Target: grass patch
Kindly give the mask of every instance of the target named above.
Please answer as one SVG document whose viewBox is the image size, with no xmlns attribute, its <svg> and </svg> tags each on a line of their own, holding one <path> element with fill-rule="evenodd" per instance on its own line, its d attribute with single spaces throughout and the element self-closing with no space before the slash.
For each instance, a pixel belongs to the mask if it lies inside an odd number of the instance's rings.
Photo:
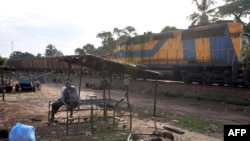
<svg viewBox="0 0 250 141">
<path fill-rule="evenodd" d="M 43 77 L 43 79 L 47 82 L 53 82 L 55 78 L 56 78 L 54 74 L 49 74 Z M 63 79 L 62 81 L 64 81 Z"/>
<path fill-rule="evenodd" d="M 208 95 L 186 95 L 182 93 L 176 92 L 162 92 L 163 95 L 168 97 L 181 98 L 185 98 L 201 100 L 207 101 L 220 102 L 224 102 L 229 104 L 245 106 L 249 106 L 250 104 L 250 100 L 248 99 L 230 98 L 232 99 L 228 98 L 227 98 L 223 95 L 217 95 L 215 94 L 214 96 Z"/>
<path fill-rule="evenodd" d="M 164 96 L 178 98 L 184 97 L 186 96 L 182 93 L 174 92 L 162 92 L 162 93 Z"/>
<path fill-rule="evenodd" d="M 20 77 L 19 76 L 26 74 L 23 72 L 13 71 L 9 72 L 11 71 L 3 71 L 3 76 L 5 79 L 12 78 L 16 79 Z"/>
<path fill-rule="evenodd" d="M 114 84 L 111 85 L 111 89 L 116 89 L 125 90 L 125 86 L 123 85 L 114 83 Z"/>
<path fill-rule="evenodd" d="M 196 116 L 184 115 L 177 114 L 172 112 L 164 111 L 157 111 L 156 115 L 160 118 L 163 118 L 168 121 L 173 121 L 176 126 L 192 131 L 198 132 L 201 133 L 206 133 L 217 132 L 215 131 L 219 129 L 218 124 L 214 123 L 216 122 L 206 120 Z"/>
<path fill-rule="evenodd" d="M 226 102 L 230 104 L 238 105 L 245 106 L 249 106 L 250 104 L 250 100 L 248 99 L 228 99 Z"/>
<path fill-rule="evenodd" d="M 211 131 L 212 129 L 210 128 L 211 122 L 208 121 L 200 118 L 198 117 L 183 115 L 181 116 L 176 117 L 176 120 L 179 122 L 176 122 L 177 125 L 184 128 L 188 129 L 192 131 L 200 132 L 201 133 L 205 133 Z"/>
</svg>

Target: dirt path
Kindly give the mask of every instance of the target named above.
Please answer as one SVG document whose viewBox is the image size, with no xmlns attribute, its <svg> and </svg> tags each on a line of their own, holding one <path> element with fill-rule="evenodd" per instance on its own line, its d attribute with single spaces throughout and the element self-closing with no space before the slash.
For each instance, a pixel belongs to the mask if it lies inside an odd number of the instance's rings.
<svg viewBox="0 0 250 141">
<path fill-rule="evenodd" d="M 175 141 L 219 141 L 223 140 L 223 124 L 250 124 L 250 108 L 248 107 L 238 106 L 221 103 L 203 101 L 188 99 L 171 98 L 158 95 L 157 100 L 157 109 L 163 116 L 157 118 L 157 127 L 161 128 L 163 126 L 173 127 L 185 132 L 184 136 L 175 134 Z M 62 129 L 58 129 L 47 125 L 48 103 L 49 101 L 57 99 L 61 85 L 63 84 L 56 85 L 51 83 L 49 84 L 42 84 L 42 89 L 36 92 L 18 93 L 6 94 L 5 101 L 0 101 L 1 106 L 0 111 L 0 122 L 9 129 L 17 122 L 21 122 L 35 126 L 36 130 L 37 140 L 40 141 L 75 140 L 73 141 L 81 140 L 85 135 L 73 136 L 64 136 Z M 152 117 L 153 113 L 153 101 L 152 90 L 142 91 L 137 91 L 131 87 L 129 94 L 129 99 L 133 109 L 133 130 L 146 130 L 145 127 L 154 126 L 154 121 Z M 207 132 L 203 134 L 193 131 L 190 129 L 186 129 L 176 126 L 178 122 L 178 116 L 181 115 L 194 116 L 208 121 L 214 123 Z M 81 94 L 81 98 L 85 98 L 87 94 L 94 94 L 98 97 L 102 97 L 104 91 L 100 90 L 87 89 L 82 86 Z M 120 90 L 111 90 L 111 98 L 120 98 L 124 92 Z M 176 120 L 172 119 L 176 116 Z M 36 119 L 41 119 L 38 121 L 34 120 Z M 172 118 L 169 119 L 169 114 Z"/>
</svg>

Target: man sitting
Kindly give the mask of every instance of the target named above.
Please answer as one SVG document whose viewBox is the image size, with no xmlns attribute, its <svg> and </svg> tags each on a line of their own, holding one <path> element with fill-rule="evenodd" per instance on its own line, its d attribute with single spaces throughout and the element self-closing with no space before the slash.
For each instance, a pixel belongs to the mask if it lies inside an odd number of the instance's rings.
<svg viewBox="0 0 250 141">
<path fill-rule="evenodd" d="M 52 123 L 54 120 L 54 116 L 56 112 L 57 114 L 58 109 L 63 105 L 65 105 L 68 111 L 69 109 L 70 111 L 70 117 L 74 116 L 73 115 L 73 108 L 77 107 L 79 99 L 79 96 L 75 87 L 76 86 L 71 85 L 71 80 L 69 79 L 68 78 L 65 82 L 65 86 L 63 86 L 61 90 L 61 94 L 59 99 L 53 103 L 52 104 L 52 112 L 50 120 Z"/>
</svg>

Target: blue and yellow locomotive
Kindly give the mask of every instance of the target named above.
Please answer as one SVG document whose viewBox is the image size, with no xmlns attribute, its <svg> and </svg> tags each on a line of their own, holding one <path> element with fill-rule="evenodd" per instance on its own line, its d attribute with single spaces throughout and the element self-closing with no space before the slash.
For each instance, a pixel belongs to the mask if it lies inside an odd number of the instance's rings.
<svg viewBox="0 0 250 141">
<path fill-rule="evenodd" d="M 250 85 L 250 65 L 247 60 L 243 60 L 243 47 L 247 45 L 248 40 L 243 35 L 243 25 L 239 23 L 229 22 L 223 22 L 219 23 L 204 26 L 190 27 L 189 29 L 181 30 L 175 30 L 154 34 L 147 34 L 131 38 L 125 39 L 119 42 L 114 50 L 114 59 L 124 62 L 145 65 L 149 69 L 163 72 L 165 79 L 179 81 L 183 81 L 187 83 L 196 82 L 203 84 L 209 84 L 216 83 L 222 85 L 226 84 L 231 85 Z"/>
</svg>

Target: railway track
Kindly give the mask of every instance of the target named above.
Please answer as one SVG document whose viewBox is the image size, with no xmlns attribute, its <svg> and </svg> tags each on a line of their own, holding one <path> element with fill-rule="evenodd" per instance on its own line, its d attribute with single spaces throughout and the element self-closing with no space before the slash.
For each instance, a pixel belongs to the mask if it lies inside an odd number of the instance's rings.
<svg viewBox="0 0 250 141">
<path fill-rule="evenodd" d="M 250 94 L 249 87 L 244 87 L 226 86 L 222 86 L 214 84 L 215 85 L 203 85 L 194 83 L 190 84 L 185 83 L 181 82 L 164 80 L 158 80 L 157 83 L 157 89 L 158 93 L 165 93 L 169 92 L 181 94 L 186 95 L 194 95 L 219 97 L 223 98 L 223 97 L 227 98 L 246 99 L 250 99 Z M 146 80 L 148 81 L 140 80 L 132 80 L 131 83 L 133 85 L 137 85 L 138 87 L 138 84 L 144 85 L 147 85 L 147 83 L 151 84 L 157 82 L 154 80 Z M 147 86 L 143 87 L 145 88 Z"/>
</svg>

